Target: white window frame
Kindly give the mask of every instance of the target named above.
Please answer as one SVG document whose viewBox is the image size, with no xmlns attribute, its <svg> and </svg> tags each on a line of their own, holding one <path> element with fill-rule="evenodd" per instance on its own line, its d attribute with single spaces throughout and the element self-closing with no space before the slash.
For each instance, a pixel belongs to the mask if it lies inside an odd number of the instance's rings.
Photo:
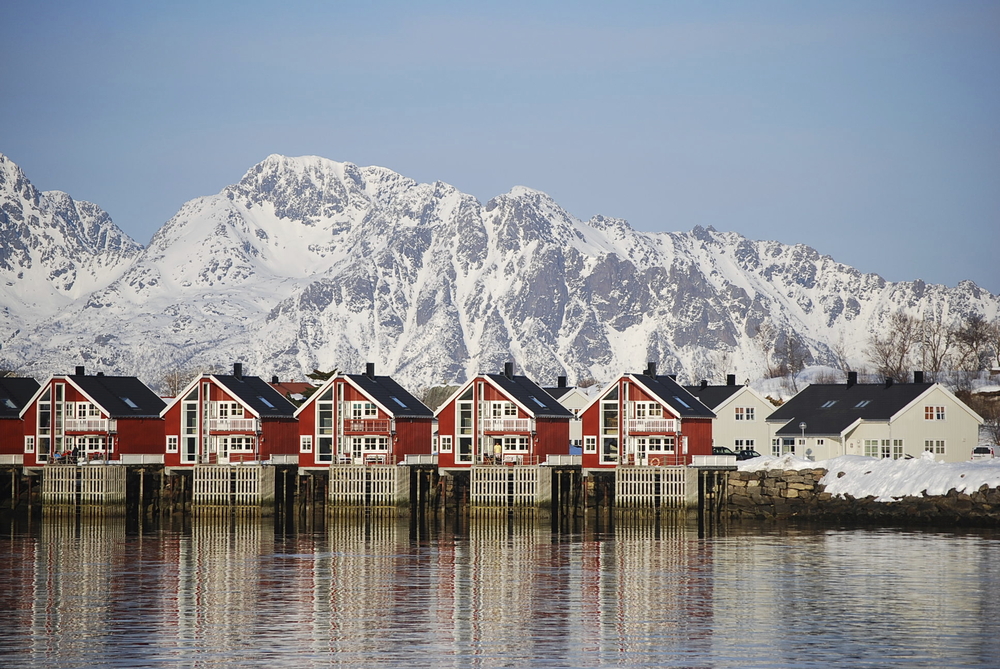
<svg viewBox="0 0 1000 669">
<path fill-rule="evenodd" d="M 35 453 L 35 435 L 26 435 L 24 443 L 24 453 Z"/>
<path fill-rule="evenodd" d="M 451 453 L 453 450 L 453 439 L 452 435 L 440 435 L 440 452 L 446 452 Z"/>
<path fill-rule="evenodd" d="M 925 440 L 924 451 L 932 453 L 936 455 L 942 455 L 946 454 L 946 440 L 935 440 L 929 439 Z"/>
<path fill-rule="evenodd" d="M 585 453 L 597 453 L 597 436 L 585 436 L 583 440 L 583 449 Z"/>
<path fill-rule="evenodd" d="M 313 450 L 313 435 L 300 435 L 300 453 L 311 453 Z"/>
<path fill-rule="evenodd" d="M 179 450 L 179 435 L 166 435 L 166 452 L 171 453 L 177 453 Z"/>
</svg>

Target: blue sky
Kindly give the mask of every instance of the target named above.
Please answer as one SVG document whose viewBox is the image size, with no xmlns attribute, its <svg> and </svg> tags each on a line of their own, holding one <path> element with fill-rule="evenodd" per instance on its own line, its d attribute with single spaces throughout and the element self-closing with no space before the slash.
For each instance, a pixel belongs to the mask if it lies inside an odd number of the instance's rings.
<svg viewBox="0 0 1000 669">
<path fill-rule="evenodd" d="M 538 188 L 583 220 L 597 214 L 625 218 L 640 231 L 688 230 L 698 224 L 755 238 L 807 244 L 836 259 L 895 281 L 918 279 L 952 285 L 965 278 L 1000 294 L 1000 2 L 551 2 L 162 2 L 164 3 L 6 1 L 0 11 L 0 147 L 41 190 L 58 189 L 103 206 L 124 230 L 142 244 L 190 198 L 216 193 L 269 154 L 311 155 L 392 169 L 420 181 L 446 181 L 484 201 L 519 184 Z"/>
</svg>

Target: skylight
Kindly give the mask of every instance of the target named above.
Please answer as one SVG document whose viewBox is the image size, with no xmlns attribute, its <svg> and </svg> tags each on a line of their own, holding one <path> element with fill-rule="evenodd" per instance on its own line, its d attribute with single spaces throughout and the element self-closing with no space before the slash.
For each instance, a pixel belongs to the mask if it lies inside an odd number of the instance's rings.
<svg viewBox="0 0 1000 669">
<path fill-rule="evenodd" d="M 539 407 L 543 408 L 547 408 L 547 405 L 542 402 L 533 396 L 529 396 L 530 399 L 536 403 Z"/>
<path fill-rule="evenodd" d="M 128 406 L 133 409 L 139 409 L 138 405 L 135 404 L 130 398 L 126 397 L 121 397 L 120 399 Z"/>
<path fill-rule="evenodd" d="M 834 406 L 837 402 L 837 400 L 830 400 L 821 405 L 821 408 L 830 408 Z"/>
<path fill-rule="evenodd" d="M 408 408 L 406 404 L 405 404 L 395 396 L 391 396 L 391 399 L 396 403 L 403 408 Z"/>
<path fill-rule="evenodd" d="M 679 397 L 674 395 L 674 399 L 684 407 L 684 408 L 688 409 L 692 408 L 686 402 Z"/>
<path fill-rule="evenodd" d="M 263 397 L 258 395 L 258 399 L 265 405 L 269 408 L 275 408 L 273 404 Z"/>
<path fill-rule="evenodd" d="M 5 398 L 4 403 L 7 407 L 11 409 L 15 409 L 17 408 L 13 401 L 9 398 Z"/>
<path fill-rule="evenodd" d="M 867 406 L 870 402 L 871 401 L 866 399 L 859 402 L 855 405 L 855 408 L 861 408 Z"/>
</svg>

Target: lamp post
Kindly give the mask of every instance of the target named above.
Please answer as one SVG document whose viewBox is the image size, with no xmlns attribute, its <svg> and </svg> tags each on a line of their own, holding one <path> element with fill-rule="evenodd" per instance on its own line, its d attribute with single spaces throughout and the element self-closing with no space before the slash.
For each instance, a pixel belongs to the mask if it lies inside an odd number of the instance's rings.
<svg viewBox="0 0 1000 669">
<path fill-rule="evenodd" d="M 805 423 L 804 421 L 799 423 L 799 429 L 800 427 L 802 437 L 801 438 L 801 443 L 804 447 L 805 443 L 805 440 L 804 433 L 807 426 L 806 421 Z"/>
</svg>

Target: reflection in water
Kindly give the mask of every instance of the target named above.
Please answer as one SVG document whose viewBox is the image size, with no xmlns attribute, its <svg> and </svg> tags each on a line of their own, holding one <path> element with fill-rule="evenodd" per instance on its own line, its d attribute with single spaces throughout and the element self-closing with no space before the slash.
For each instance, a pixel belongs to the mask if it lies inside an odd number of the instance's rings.
<svg viewBox="0 0 1000 669">
<path fill-rule="evenodd" d="M 319 525 L 321 529 L 295 534 L 273 519 L 254 516 L 194 516 L 186 526 L 137 529 L 116 518 L 45 517 L 40 526 L 4 525 L 0 539 L 0 665 L 5 667 L 152 666 L 444 666 L 467 667 L 528 666 L 894 667 L 990 666 L 1000 650 L 984 621 L 996 619 L 1000 587 L 1000 551 L 994 533 L 947 534 L 798 528 L 721 527 L 719 536 L 705 538 L 681 518 L 636 514 L 586 518 L 568 531 L 554 531 L 550 520 L 493 511 L 452 522 L 344 514 Z"/>
</svg>

